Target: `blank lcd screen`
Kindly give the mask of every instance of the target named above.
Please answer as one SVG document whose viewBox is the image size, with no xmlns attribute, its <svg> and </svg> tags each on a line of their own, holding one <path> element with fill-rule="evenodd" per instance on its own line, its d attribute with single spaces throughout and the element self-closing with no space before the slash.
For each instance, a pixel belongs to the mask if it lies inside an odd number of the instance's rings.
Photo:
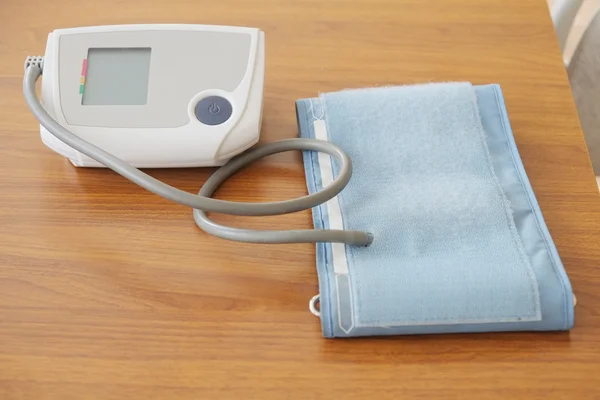
<svg viewBox="0 0 600 400">
<path fill-rule="evenodd" d="M 147 103 L 151 48 L 91 48 L 88 50 L 87 65 L 82 100 L 82 105 L 143 105 Z"/>
</svg>

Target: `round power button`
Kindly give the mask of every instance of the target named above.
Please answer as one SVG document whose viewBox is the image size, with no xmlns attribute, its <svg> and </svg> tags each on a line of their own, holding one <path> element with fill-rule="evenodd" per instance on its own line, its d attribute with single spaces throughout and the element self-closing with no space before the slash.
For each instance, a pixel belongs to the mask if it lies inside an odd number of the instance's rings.
<svg viewBox="0 0 600 400">
<path fill-rule="evenodd" d="M 219 96 L 211 96 L 202 99 L 198 102 L 195 108 L 195 114 L 197 119 L 201 122 L 207 125 L 218 125 L 227 121 L 232 116 L 232 104 L 226 99 Z"/>
</svg>

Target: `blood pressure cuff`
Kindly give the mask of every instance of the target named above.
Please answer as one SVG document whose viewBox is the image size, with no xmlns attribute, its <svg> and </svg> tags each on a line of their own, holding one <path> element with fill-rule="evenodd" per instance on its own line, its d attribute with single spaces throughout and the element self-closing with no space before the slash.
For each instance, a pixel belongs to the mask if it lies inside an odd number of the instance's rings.
<svg viewBox="0 0 600 400">
<path fill-rule="evenodd" d="M 350 183 L 337 197 L 311 211 L 315 229 L 348 229 L 369 231 L 375 238 L 369 247 L 349 246 L 338 243 L 317 243 L 316 260 L 319 283 L 319 311 L 323 336 L 340 337 L 468 332 L 570 330 L 574 324 L 574 299 L 570 283 L 545 223 L 516 147 L 500 87 L 496 85 L 474 86 L 468 83 L 442 83 L 408 86 L 345 90 L 300 100 L 296 104 L 300 137 L 330 141 L 343 149 L 352 159 L 353 173 Z M 338 166 L 328 155 L 305 151 L 304 160 L 308 190 L 313 194 L 337 177 Z"/>
</svg>

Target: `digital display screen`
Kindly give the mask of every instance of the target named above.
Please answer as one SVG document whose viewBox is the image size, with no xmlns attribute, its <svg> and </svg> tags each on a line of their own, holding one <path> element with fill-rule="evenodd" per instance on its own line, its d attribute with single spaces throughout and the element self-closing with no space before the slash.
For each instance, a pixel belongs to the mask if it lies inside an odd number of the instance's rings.
<svg viewBox="0 0 600 400">
<path fill-rule="evenodd" d="M 143 105 L 147 103 L 151 48 L 90 48 L 88 52 L 86 70 L 84 75 L 82 105 Z"/>
</svg>

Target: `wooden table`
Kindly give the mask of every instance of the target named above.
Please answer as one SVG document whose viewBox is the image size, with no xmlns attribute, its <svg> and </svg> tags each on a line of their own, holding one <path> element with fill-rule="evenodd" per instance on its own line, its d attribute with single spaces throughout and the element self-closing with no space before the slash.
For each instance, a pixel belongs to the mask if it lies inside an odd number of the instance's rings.
<svg viewBox="0 0 600 400">
<path fill-rule="evenodd" d="M 148 1 L 2 0 L 0 7 L 0 313 L 0 399 L 256 399 L 453 398 L 600 399 L 600 201 L 545 0 L 297 0 L 174 0 Z M 251 245 L 225 241 L 203 234 L 194 224 L 190 210 L 149 194 L 106 169 L 76 169 L 40 143 L 38 127 L 21 97 L 22 65 L 26 55 L 43 53 L 48 32 L 58 27 L 155 22 L 207 23 L 262 27 L 267 36 L 267 61 L 263 141 L 297 136 L 294 100 L 341 88 L 467 79 L 477 84 L 494 82 L 502 85 L 516 139 L 528 173 L 579 300 L 575 329 L 569 333 L 515 333 L 339 340 L 323 340 L 318 320 L 307 311 L 308 300 L 317 290 L 313 245 Z M 274 156 L 236 175 L 218 193 L 219 198 L 253 201 L 292 198 L 306 193 L 300 154 Z M 309 211 L 286 216 L 265 218 L 217 217 L 218 221 L 249 227 L 312 227 Z M 153 175 L 188 191 L 197 191 L 211 170 L 152 170 Z"/>
</svg>

